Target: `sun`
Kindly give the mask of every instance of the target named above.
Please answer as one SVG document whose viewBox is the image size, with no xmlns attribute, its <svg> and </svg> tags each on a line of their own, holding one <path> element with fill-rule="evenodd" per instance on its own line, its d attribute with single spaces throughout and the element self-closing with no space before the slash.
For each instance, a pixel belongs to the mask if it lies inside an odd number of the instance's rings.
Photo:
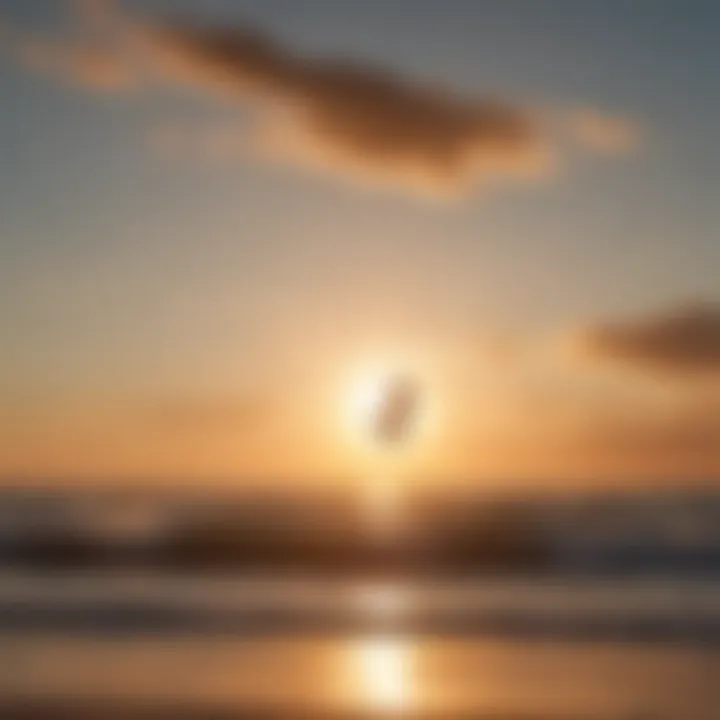
<svg viewBox="0 0 720 720">
<path fill-rule="evenodd" d="M 344 412 L 346 423 L 356 441 L 368 448 L 379 451 L 398 451 L 405 448 L 415 440 L 420 425 L 421 413 L 422 384 L 413 374 L 406 370 L 383 368 L 368 371 L 355 377 L 346 390 Z"/>
<path fill-rule="evenodd" d="M 376 442 L 397 447 L 403 445 L 412 439 L 417 423 L 417 418 L 421 401 L 421 389 L 418 383 L 411 377 L 402 375 L 396 375 L 388 378 L 383 387 L 381 403 L 373 417 L 372 426 Z"/>
</svg>

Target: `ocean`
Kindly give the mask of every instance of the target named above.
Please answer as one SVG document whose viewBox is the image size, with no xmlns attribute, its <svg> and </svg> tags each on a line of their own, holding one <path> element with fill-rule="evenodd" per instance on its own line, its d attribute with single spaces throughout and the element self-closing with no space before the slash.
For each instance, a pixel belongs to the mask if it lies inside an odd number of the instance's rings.
<svg viewBox="0 0 720 720">
<path fill-rule="evenodd" d="M 101 523 L 104 533 L 112 524 L 114 540 L 127 548 L 130 527 L 134 549 L 141 534 L 144 552 L 124 555 L 125 563 L 103 564 L 85 554 L 70 562 L 57 562 L 59 556 L 17 554 L 31 521 L 9 512 L 4 535 L 6 561 L 0 573 L 0 718 L 30 720 L 184 720 L 250 718 L 338 719 L 387 717 L 507 720 L 720 720 L 720 573 L 713 563 L 713 524 L 689 523 L 663 498 L 661 517 L 673 519 L 670 536 L 648 522 L 650 504 L 625 497 L 616 502 L 633 537 L 621 533 L 606 501 L 602 515 L 610 530 L 580 533 L 558 501 L 541 504 L 556 562 L 538 565 L 451 570 L 442 567 L 413 574 L 327 571 L 326 566 L 242 568 L 226 562 L 208 567 L 137 561 L 168 532 L 167 516 L 187 518 L 187 504 L 165 507 L 161 524 L 133 511 L 133 523 Z M 32 510 L 32 535 L 50 537 L 46 495 L 22 499 Z M 49 504 L 78 527 L 77 495 L 69 501 L 53 498 Z M 83 502 L 83 517 L 102 517 Z M 708 502 L 696 504 L 706 518 Z"/>
</svg>

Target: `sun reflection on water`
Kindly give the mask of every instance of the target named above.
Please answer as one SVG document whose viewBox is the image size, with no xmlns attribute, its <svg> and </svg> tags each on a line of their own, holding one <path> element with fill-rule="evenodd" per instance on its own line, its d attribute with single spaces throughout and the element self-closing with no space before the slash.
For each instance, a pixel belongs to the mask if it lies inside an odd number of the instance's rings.
<svg viewBox="0 0 720 720">
<path fill-rule="evenodd" d="M 407 708 L 412 702 L 412 649 L 406 642 L 394 638 L 380 637 L 373 637 L 359 641 L 351 650 L 352 656 L 352 673 L 356 680 L 356 691 L 360 696 L 362 704 L 373 710 L 385 712 L 400 711 Z"/>
<path fill-rule="evenodd" d="M 347 647 L 347 679 L 353 704 L 383 714 L 402 711 L 414 702 L 413 659 L 416 649 L 410 640 L 396 635 L 390 630 L 402 621 L 402 616 L 409 611 L 411 599 L 403 586 L 390 583 L 373 583 L 354 588 L 354 601 L 357 611 L 365 616 L 374 630 L 368 635 L 353 640 Z"/>
</svg>

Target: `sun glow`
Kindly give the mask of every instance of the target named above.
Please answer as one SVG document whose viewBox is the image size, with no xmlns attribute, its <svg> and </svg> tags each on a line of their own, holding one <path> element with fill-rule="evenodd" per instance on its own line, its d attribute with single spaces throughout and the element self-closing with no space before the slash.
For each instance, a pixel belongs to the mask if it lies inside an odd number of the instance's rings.
<svg viewBox="0 0 720 720">
<path fill-rule="evenodd" d="M 346 420 L 356 438 L 368 446 L 373 446 L 373 422 L 383 402 L 384 387 L 388 373 L 378 370 L 367 372 L 359 377 L 353 379 L 345 393 L 345 410 Z"/>
<path fill-rule="evenodd" d="M 404 509 L 408 483 L 414 465 L 426 451 L 436 423 L 436 414 L 430 404 L 432 397 L 429 368 L 416 362 L 384 360 L 355 366 L 355 372 L 348 372 L 336 395 L 341 403 L 340 413 L 343 439 L 353 465 L 353 473 L 357 479 L 359 500 L 364 516 L 368 535 L 375 543 L 391 545 L 407 530 L 407 519 Z"/>
</svg>

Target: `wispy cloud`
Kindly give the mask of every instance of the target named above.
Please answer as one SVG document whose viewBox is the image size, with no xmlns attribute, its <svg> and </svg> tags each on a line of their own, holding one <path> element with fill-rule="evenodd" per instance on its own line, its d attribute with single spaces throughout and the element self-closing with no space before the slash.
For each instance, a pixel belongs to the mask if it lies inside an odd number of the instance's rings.
<svg viewBox="0 0 720 720">
<path fill-rule="evenodd" d="M 101 48 L 85 47 L 72 47 L 59 43 L 55 44 L 47 41 L 26 41 L 17 45 L 16 51 L 17 57 L 33 70 L 100 91 L 111 91 L 126 90 L 135 85 L 136 79 L 130 68 L 114 53 Z"/>
<path fill-rule="evenodd" d="M 92 89 L 124 91 L 147 85 L 183 85 L 232 100 L 251 114 L 252 122 L 238 120 L 237 135 L 224 130 L 222 140 L 212 139 L 213 128 L 203 130 L 203 138 L 194 147 L 218 147 L 247 148 L 271 161 L 302 165 L 349 179 L 389 186 L 401 190 L 442 195 L 460 194 L 490 184 L 543 179 L 551 174 L 559 159 L 559 147 L 545 112 L 506 99 L 475 97 L 429 82 L 400 75 L 386 68 L 339 58 L 311 57 L 286 47 L 283 43 L 250 27 L 206 27 L 185 22 L 157 21 L 127 15 L 111 3 L 85 0 L 73 3 L 75 28 L 65 39 L 23 39 L 16 42 L 16 56 L 31 67 Z M 630 123 L 586 111 L 572 121 L 587 145 L 617 151 L 630 144 Z"/>
<path fill-rule="evenodd" d="M 594 152 L 617 155 L 632 152 L 640 146 L 643 140 L 644 130 L 638 122 L 625 117 L 605 112 L 595 108 L 581 108 L 570 113 L 569 120 L 569 130 L 576 141 L 586 148 Z"/>
<path fill-rule="evenodd" d="M 0 17 L 0 47 L 25 66 L 34 71 L 87 89 L 99 91 L 126 91 L 136 84 L 137 69 L 129 60 L 127 44 L 129 24 L 122 19 L 114 3 L 97 0 L 76 0 L 67 4 L 71 11 L 72 25 L 67 35 L 48 36 L 21 29 L 4 17 Z"/>
</svg>

